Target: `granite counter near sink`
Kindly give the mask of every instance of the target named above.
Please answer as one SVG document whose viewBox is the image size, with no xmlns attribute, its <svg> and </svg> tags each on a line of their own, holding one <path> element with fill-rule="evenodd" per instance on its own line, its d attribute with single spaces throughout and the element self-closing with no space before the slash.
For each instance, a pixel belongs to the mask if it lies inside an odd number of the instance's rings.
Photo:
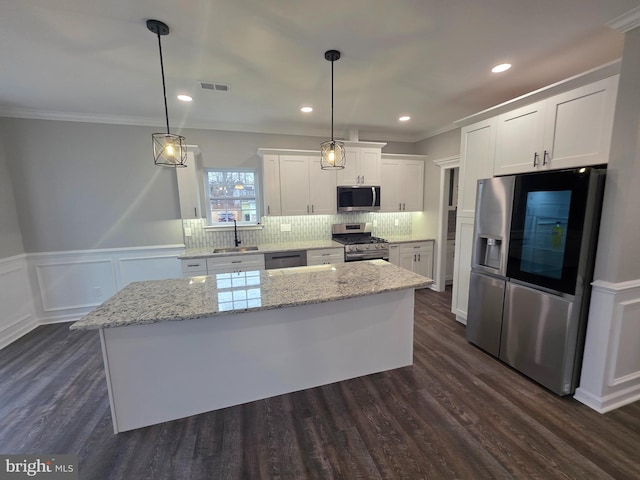
<svg viewBox="0 0 640 480">
<path fill-rule="evenodd" d="M 214 253 L 214 248 L 225 248 L 223 247 L 210 247 L 186 249 L 178 258 L 182 260 L 202 258 L 252 254 L 261 253 L 271 253 L 298 250 L 312 250 L 330 248 L 343 248 L 343 245 L 330 239 L 321 240 L 290 242 L 284 242 L 264 244 L 257 245 L 257 250 L 238 252 L 230 252 Z"/>
<path fill-rule="evenodd" d="M 132 283 L 74 325 L 72 329 L 97 329 L 101 340 L 114 432 L 121 432 L 243 403 L 409 365 L 413 362 L 414 289 L 430 284 L 429 279 L 380 260 L 291 268 L 285 272 L 261 271 Z"/>
</svg>

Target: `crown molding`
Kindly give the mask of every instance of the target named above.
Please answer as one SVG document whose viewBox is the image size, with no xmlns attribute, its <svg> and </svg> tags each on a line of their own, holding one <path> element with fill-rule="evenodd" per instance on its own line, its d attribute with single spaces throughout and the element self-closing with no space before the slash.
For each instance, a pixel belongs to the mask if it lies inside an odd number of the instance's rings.
<svg viewBox="0 0 640 480">
<path fill-rule="evenodd" d="M 609 27 L 620 32 L 625 33 L 636 28 L 640 26 L 640 6 L 639 6 L 632 9 L 607 23 Z"/>
</svg>

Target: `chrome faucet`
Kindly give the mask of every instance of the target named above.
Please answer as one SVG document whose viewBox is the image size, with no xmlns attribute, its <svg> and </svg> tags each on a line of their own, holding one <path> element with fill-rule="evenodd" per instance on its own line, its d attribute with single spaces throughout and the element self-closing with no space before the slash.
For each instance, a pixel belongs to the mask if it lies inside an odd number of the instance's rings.
<svg viewBox="0 0 640 480">
<path fill-rule="evenodd" d="M 238 247 L 241 243 L 241 242 L 238 237 L 237 230 L 237 223 L 235 219 L 233 220 L 234 224 L 234 237 L 235 247 Z"/>
</svg>

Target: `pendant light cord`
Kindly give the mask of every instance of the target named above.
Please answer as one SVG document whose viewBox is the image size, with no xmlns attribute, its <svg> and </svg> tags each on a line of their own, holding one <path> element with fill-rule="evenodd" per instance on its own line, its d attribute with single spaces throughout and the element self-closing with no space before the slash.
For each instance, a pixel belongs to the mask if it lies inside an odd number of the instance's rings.
<svg viewBox="0 0 640 480">
<path fill-rule="evenodd" d="M 170 134 L 168 111 L 166 92 L 165 77 L 164 72 L 163 61 L 161 41 L 161 37 L 159 31 L 157 34 L 159 47 L 161 72 L 163 88 L 163 93 L 165 110 L 165 114 L 167 130 L 167 134 Z"/>
<path fill-rule="evenodd" d="M 334 60 L 332 60 L 331 63 L 331 138 L 332 144 L 334 141 L 334 79 Z"/>
</svg>

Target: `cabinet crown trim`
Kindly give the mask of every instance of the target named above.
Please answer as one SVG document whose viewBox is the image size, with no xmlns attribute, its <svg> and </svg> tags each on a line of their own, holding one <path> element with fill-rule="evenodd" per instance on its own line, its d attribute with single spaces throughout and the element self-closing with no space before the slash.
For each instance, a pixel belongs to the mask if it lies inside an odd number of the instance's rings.
<svg viewBox="0 0 640 480">
<path fill-rule="evenodd" d="M 619 74 L 621 70 L 621 60 L 619 59 L 601 66 L 525 94 L 472 115 L 453 122 L 460 127 L 467 126 L 494 116 L 514 110 L 554 96 L 595 82 Z"/>
</svg>

